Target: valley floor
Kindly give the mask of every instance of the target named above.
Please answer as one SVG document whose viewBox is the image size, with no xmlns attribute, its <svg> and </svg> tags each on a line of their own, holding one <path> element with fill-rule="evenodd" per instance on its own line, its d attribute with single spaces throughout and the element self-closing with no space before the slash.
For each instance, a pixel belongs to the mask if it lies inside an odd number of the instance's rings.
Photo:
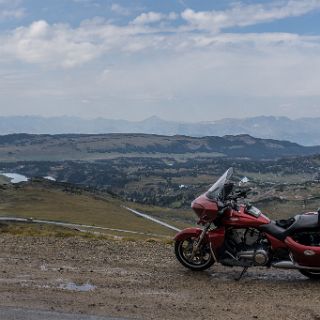
<svg viewBox="0 0 320 320">
<path fill-rule="evenodd" d="M 286 319 L 320 319 L 320 283 L 309 281 L 297 272 L 288 272 L 264 269 L 252 270 L 239 282 L 234 281 L 240 270 L 215 266 L 208 271 L 195 274 L 183 268 L 175 259 L 171 245 L 154 242 L 131 242 L 88 239 L 77 237 L 64 238 L 50 237 L 29 237 L 0 234 L 0 307 L 8 307 L 38 309 L 53 311 L 134 319 Z"/>
</svg>

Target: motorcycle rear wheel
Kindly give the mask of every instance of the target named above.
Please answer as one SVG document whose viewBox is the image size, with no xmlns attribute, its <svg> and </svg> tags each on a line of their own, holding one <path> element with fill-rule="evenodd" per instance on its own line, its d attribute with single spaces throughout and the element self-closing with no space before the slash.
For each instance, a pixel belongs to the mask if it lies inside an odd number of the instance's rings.
<svg viewBox="0 0 320 320">
<path fill-rule="evenodd" d="M 192 251 L 194 243 L 199 239 L 196 237 L 191 237 L 183 240 L 177 240 L 175 243 L 175 253 L 176 257 L 181 264 L 186 267 L 194 271 L 202 271 L 207 269 L 212 266 L 215 262 L 210 249 L 209 243 L 204 241 L 192 259 Z"/>
<path fill-rule="evenodd" d="M 320 270 L 299 269 L 299 272 L 305 276 L 313 280 L 320 280 Z"/>
</svg>

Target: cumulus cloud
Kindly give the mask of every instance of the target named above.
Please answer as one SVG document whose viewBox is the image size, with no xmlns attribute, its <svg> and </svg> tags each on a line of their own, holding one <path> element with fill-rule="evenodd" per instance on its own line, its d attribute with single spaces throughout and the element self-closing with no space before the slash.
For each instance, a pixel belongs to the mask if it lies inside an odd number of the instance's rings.
<svg viewBox="0 0 320 320">
<path fill-rule="evenodd" d="M 166 48 L 166 38 L 158 34 L 158 29 L 154 29 L 146 28 L 138 23 L 137 25 L 118 26 L 97 18 L 85 21 L 78 27 L 74 28 L 67 24 L 48 24 L 45 20 L 36 21 L 28 26 L 17 28 L 7 34 L 0 36 L 0 40 L 2 44 L 0 48 L 0 58 L 5 59 L 18 59 L 25 62 L 50 66 L 58 66 L 68 68 L 78 66 L 110 52 L 123 53 L 132 53 L 142 51 L 147 49 Z"/>
<path fill-rule="evenodd" d="M 115 12 L 117 14 L 125 16 L 129 16 L 131 14 L 131 10 L 126 7 L 120 5 L 116 3 L 113 3 L 111 6 L 111 11 Z"/>
<path fill-rule="evenodd" d="M 99 48 L 88 41 L 79 39 L 77 32 L 66 25 L 60 24 L 54 25 L 50 25 L 44 20 L 33 22 L 29 27 L 20 27 L 16 29 L 8 35 L 2 38 L 2 54 L 8 57 L 14 57 L 22 61 L 39 64 L 56 65 L 64 67 L 73 67 L 91 60 L 99 54 Z"/>
<path fill-rule="evenodd" d="M 50 24 L 43 20 L 33 22 L 28 26 L 18 28 L 5 35 L 0 36 L 1 45 L 0 52 L 0 59 L 18 59 L 25 62 L 50 66 L 69 68 L 79 66 L 98 58 L 113 53 L 120 54 L 132 54 L 142 52 L 150 54 L 165 52 L 171 54 L 178 53 L 182 54 L 203 48 L 222 48 L 231 45 L 251 48 L 255 46 L 261 47 L 271 45 L 280 47 L 319 47 L 319 38 L 315 36 L 300 36 L 296 34 L 282 33 L 263 33 L 235 34 L 225 33 L 213 34 L 182 31 L 170 32 L 166 34 L 162 34 L 163 29 L 159 26 L 151 27 L 146 23 L 160 18 L 149 14 L 148 18 L 143 19 L 138 22 L 124 26 L 118 26 L 100 19 L 87 20 L 78 27 L 74 28 L 67 24 Z"/>
<path fill-rule="evenodd" d="M 26 14 L 26 10 L 25 9 L 21 7 L 21 1 L 19 0 L 11 0 L 13 1 L 7 0 L 0 0 L 0 20 L 14 19 L 18 19 L 22 17 Z"/>
<path fill-rule="evenodd" d="M 100 18 L 83 21 L 78 27 L 72 27 L 67 24 L 50 24 L 43 20 L 33 22 L 28 26 L 19 27 L 6 34 L 0 34 L 0 59 L 17 59 L 29 63 L 58 67 L 70 68 L 82 65 L 110 53 L 119 55 L 126 54 L 165 52 L 171 54 L 179 53 L 181 54 L 206 47 L 218 49 L 232 45 L 238 47 L 260 47 L 275 46 L 279 49 L 285 47 L 308 47 L 319 48 L 319 38 L 315 36 L 300 36 L 296 34 L 282 33 L 250 33 L 232 34 L 219 31 L 225 28 L 237 25 L 242 26 L 297 15 L 301 15 L 315 9 L 320 8 L 320 0 L 290 0 L 285 2 L 272 2 L 268 4 L 255 4 L 247 5 L 238 3 L 223 11 L 194 12 L 191 8 L 182 12 L 182 17 L 187 21 L 187 25 L 172 26 L 169 22 L 178 19 L 177 13 L 144 12 L 126 25 L 118 25 Z M 111 8 L 120 13 L 124 8 L 114 3 Z M 8 0 L 0 0 L 0 5 L 8 4 Z M 19 0 L 11 3 L 17 6 L 21 5 Z"/>
<path fill-rule="evenodd" d="M 320 9 L 320 0 L 290 0 L 285 2 L 281 1 L 276 1 L 269 3 L 252 4 L 248 5 L 241 3 L 236 3 L 230 8 L 226 10 L 201 11 L 197 12 L 191 9 L 186 9 L 181 13 L 181 17 L 189 23 L 193 27 L 197 29 L 218 32 L 223 29 L 238 26 L 247 26 L 265 22 L 268 22 L 289 17 L 301 16 L 316 9 Z"/>
<path fill-rule="evenodd" d="M 168 14 L 166 14 L 150 11 L 152 12 L 143 13 L 138 16 L 134 19 L 132 23 L 135 24 L 147 24 L 159 22 L 165 20 L 174 20 L 178 18 L 178 16 L 176 13 L 172 12 Z"/>
<path fill-rule="evenodd" d="M 0 5 L 4 5 L 17 6 L 21 4 L 22 0 L 0 0 Z"/>
<path fill-rule="evenodd" d="M 25 14 L 25 9 L 21 8 L 17 9 L 11 10 L 0 10 L 0 20 L 4 20 L 13 18 L 16 19 L 23 17 Z"/>
</svg>

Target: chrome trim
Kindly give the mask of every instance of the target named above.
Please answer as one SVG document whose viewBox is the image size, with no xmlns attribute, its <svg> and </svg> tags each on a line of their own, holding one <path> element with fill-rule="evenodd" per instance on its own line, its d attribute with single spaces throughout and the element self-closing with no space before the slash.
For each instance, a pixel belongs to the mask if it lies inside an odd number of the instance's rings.
<svg viewBox="0 0 320 320">
<path fill-rule="evenodd" d="M 292 262 L 295 263 L 292 252 L 290 250 L 289 255 L 289 257 Z"/>
<path fill-rule="evenodd" d="M 197 251 L 199 248 L 206 234 L 210 227 L 210 224 L 212 223 L 208 223 L 204 228 L 201 233 L 198 241 L 196 242 L 194 242 L 193 247 L 191 258 L 193 260 Z"/>
<path fill-rule="evenodd" d="M 283 261 L 277 262 L 272 264 L 272 267 L 284 269 L 298 269 L 295 264 L 291 261 L 287 260 L 289 261 Z"/>
<path fill-rule="evenodd" d="M 296 266 L 299 266 L 299 269 L 303 269 L 314 270 L 320 270 L 320 267 L 310 267 L 298 265 Z"/>
<path fill-rule="evenodd" d="M 212 247 L 212 245 L 210 242 L 210 250 L 212 255 L 215 262 L 219 262 L 218 261 Z"/>
<path fill-rule="evenodd" d="M 237 260 L 238 260 L 240 259 L 236 257 L 227 250 L 225 250 L 225 254 L 226 253 L 234 259 Z"/>
<path fill-rule="evenodd" d="M 308 250 L 310 249 L 304 251 L 304 253 L 305 256 L 312 256 L 316 255 L 316 252 L 312 250 Z"/>
<path fill-rule="evenodd" d="M 287 261 L 283 261 L 277 262 L 272 264 L 272 267 L 284 269 L 301 269 L 316 270 L 320 270 L 320 267 L 314 267 L 302 266 L 298 264 L 288 260 Z"/>
<path fill-rule="evenodd" d="M 237 253 L 238 260 L 239 258 L 250 259 L 254 259 L 255 254 L 255 250 L 250 250 L 246 251 L 241 251 Z"/>
</svg>

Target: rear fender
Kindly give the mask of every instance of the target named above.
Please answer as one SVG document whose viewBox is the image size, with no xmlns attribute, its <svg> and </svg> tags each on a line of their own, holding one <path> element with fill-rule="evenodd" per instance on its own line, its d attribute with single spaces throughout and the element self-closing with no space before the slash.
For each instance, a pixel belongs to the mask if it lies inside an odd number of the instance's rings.
<svg viewBox="0 0 320 320">
<path fill-rule="evenodd" d="M 288 246 L 291 251 L 293 256 L 293 260 L 302 266 L 313 267 L 320 268 L 320 247 L 318 246 L 307 246 L 294 241 L 290 236 L 285 239 L 285 242 Z"/>
</svg>

